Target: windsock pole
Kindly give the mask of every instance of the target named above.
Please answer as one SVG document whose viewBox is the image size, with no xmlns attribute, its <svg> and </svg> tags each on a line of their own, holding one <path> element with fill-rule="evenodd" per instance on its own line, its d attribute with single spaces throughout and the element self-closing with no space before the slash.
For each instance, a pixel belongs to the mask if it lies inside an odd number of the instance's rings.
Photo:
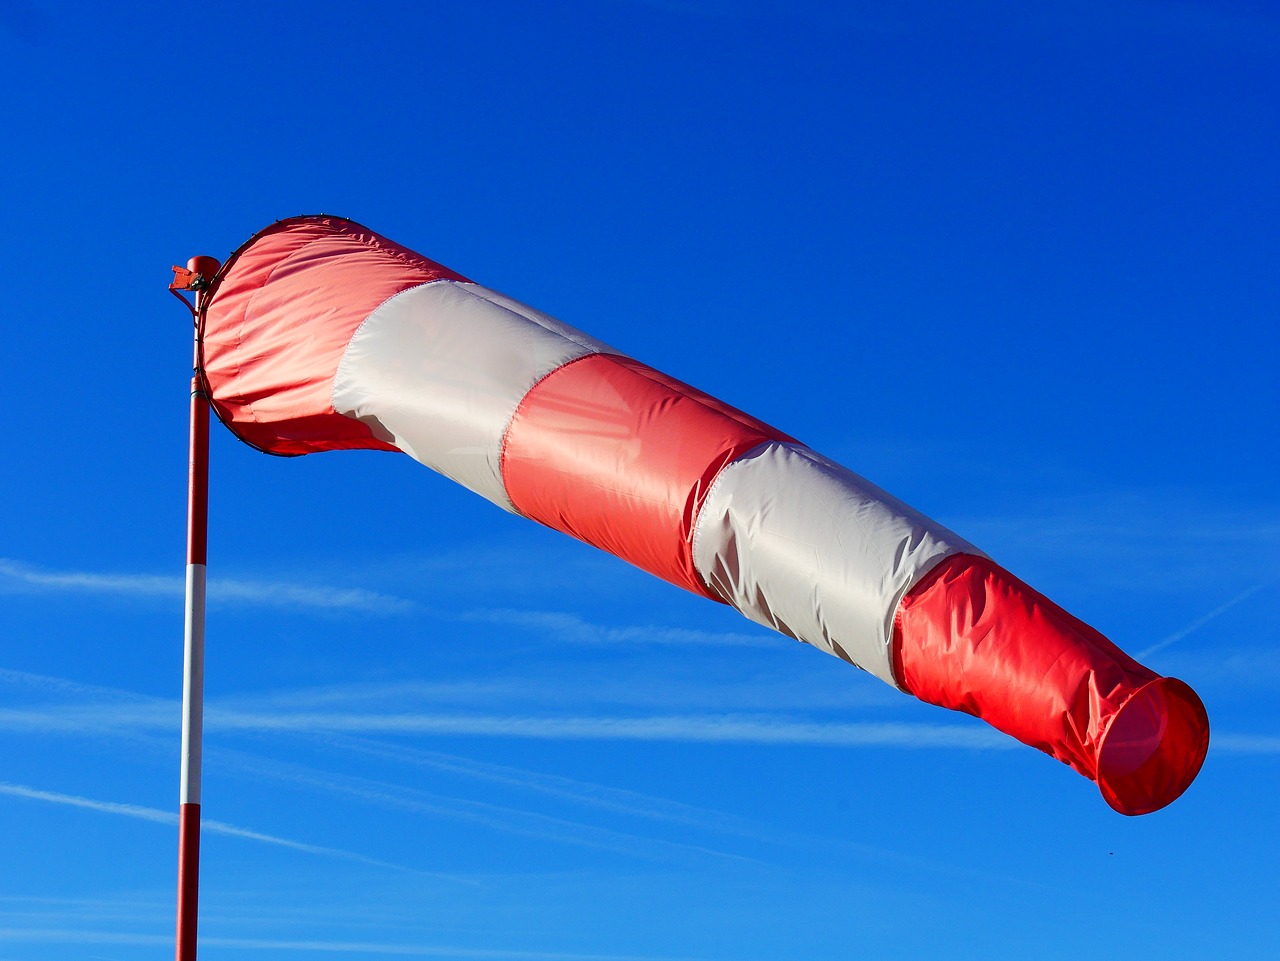
<svg viewBox="0 0 1280 961">
<path fill-rule="evenodd" d="M 187 549 L 184 638 L 183 716 L 181 755 L 177 897 L 176 961 L 196 961 L 197 942 L 201 775 L 208 486 L 209 406 L 201 369 L 200 326 L 208 285 L 221 264 L 213 257 L 193 257 L 186 268 L 174 267 L 175 278 L 169 289 L 187 303 L 179 290 L 191 290 L 195 292 L 193 366 L 190 395 Z"/>
</svg>

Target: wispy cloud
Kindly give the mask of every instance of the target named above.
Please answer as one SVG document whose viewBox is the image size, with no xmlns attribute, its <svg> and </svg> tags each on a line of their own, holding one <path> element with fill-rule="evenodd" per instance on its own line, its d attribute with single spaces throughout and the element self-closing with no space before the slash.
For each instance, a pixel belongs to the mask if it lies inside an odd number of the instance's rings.
<svg viewBox="0 0 1280 961">
<path fill-rule="evenodd" d="M 412 610 L 416 605 L 407 599 L 359 588 L 343 588 L 264 581 L 211 578 L 207 586 L 209 602 L 338 611 L 349 610 L 379 614 L 397 614 Z M 183 577 L 166 575 L 45 570 L 10 559 L 0 558 L 0 589 L 114 595 L 141 598 L 181 598 L 185 589 Z"/>
<path fill-rule="evenodd" d="M 167 825 L 175 825 L 179 822 L 176 813 L 133 804 L 96 800 L 74 795 L 42 790 L 22 785 L 0 782 L 0 794 L 31 800 L 73 807 Z M 405 871 L 439 877 L 444 876 L 380 860 L 337 848 L 311 844 L 264 833 L 214 820 L 201 820 L 201 831 L 250 840 L 307 853 L 346 860 L 398 871 Z"/>
<path fill-rule="evenodd" d="M 539 794 L 571 803 L 624 815 L 761 840 L 777 838 L 777 833 L 731 815 L 637 792 L 550 774 L 474 760 L 456 755 L 344 735 L 329 735 L 322 738 L 327 746 L 391 761 L 398 765 L 410 765 Z"/>
<path fill-rule="evenodd" d="M 558 640 L 584 644 L 632 644 L 695 645 L 721 647 L 779 647 L 784 641 L 778 637 L 762 633 L 758 635 L 736 632 L 716 632 L 657 626 L 610 627 L 591 623 L 576 615 L 569 613 L 500 609 L 470 611 L 453 616 L 462 621 L 500 624 L 532 628 L 554 634 Z"/>
<path fill-rule="evenodd" d="M 539 711 L 514 714 L 496 714 L 463 710 L 451 712 L 340 710 L 316 710 L 312 695 L 341 701 L 351 691 L 367 701 L 385 705 L 392 698 L 379 686 L 357 686 L 206 701 L 205 730 L 211 735 L 245 732 L 282 732 L 340 734 L 437 734 L 560 740 L 619 740 L 717 743 L 796 744 L 876 747 L 994 749 L 1014 743 L 991 729 L 961 720 L 952 724 L 828 721 L 773 714 L 720 713 L 620 715 L 612 714 L 554 715 Z M 55 703 L 0 709 L 0 730 L 137 734 L 173 729 L 177 700 L 112 696 L 110 689 L 90 689 L 96 698 L 86 703 Z M 459 696 L 459 707 L 468 702 Z"/>
<path fill-rule="evenodd" d="M 107 897 L 64 897 L 0 894 L 0 923 L 11 924 L 20 921 L 26 924 L 64 923 L 74 918 L 75 922 L 149 923 L 159 920 L 168 922 L 172 908 L 168 895 L 162 901 L 136 896 L 123 898 L 118 895 Z"/>
<path fill-rule="evenodd" d="M 818 837 L 759 824 L 723 811 L 707 809 L 647 794 L 550 774 L 479 761 L 454 755 L 342 735 L 318 736 L 327 748 L 354 751 L 394 762 L 397 766 L 412 765 L 548 796 L 556 800 L 694 830 L 785 846 L 816 846 L 827 852 L 840 848 L 855 854 L 956 874 L 956 868 L 875 846 L 833 840 L 828 836 Z M 1002 883 L 1026 883 L 1002 876 Z M 966 876 L 977 876 L 973 871 L 963 871 Z"/>
<path fill-rule="evenodd" d="M 19 942 L 55 944 L 104 944 L 144 946 L 173 944 L 173 936 L 128 932 L 75 930 L 67 927 L 49 928 L 17 927 L 2 927 L 0 931 L 0 940 Z M 208 940 L 202 937 L 201 944 L 206 944 Z"/>
<path fill-rule="evenodd" d="M 384 955 L 489 959 L 493 961 L 696 961 L 696 959 L 685 957 L 620 954 L 477 948 L 466 948 L 454 946 L 400 945 L 364 941 L 350 942 L 303 940 L 298 941 L 214 937 L 202 939 L 202 943 L 212 946 L 249 949 L 333 952 L 359 952 Z"/>
<path fill-rule="evenodd" d="M 716 715 L 675 715 L 638 717 L 463 714 L 301 712 L 297 713 L 233 712 L 212 708 L 207 712 L 207 728 L 220 730 L 291 731 L 352 733 L 473 735 L 558 740 L 621 740 L 923 748 L 999 749 L 1014 743 L 991 729 L 974 726 L 897 723 L 808 721 L 766 716 Z"/>
<path fill-rule="evenodd" d="M 0 732 L 40 735 L 90 737 L 129 744 L 131 748 L 161 757 L 172 757 L 175 747 L 174 733 L 180 725 L 180 701 L 176 698 L 168 699 L 46 675 L 0 668 L 0 690 L 7 695 L 8 705 L 0 708 Z"/>
<path fill-rule="evenodd" d="M 412 766 L 538 795 L 581 807 L 714 834 L 778 843 L 804 843 L 812 839 L 778 833 L 732 815 L 624 789 L 336 732 L 317 732 L 290 726 L 284 733 L 323 744 L 326 753 L 341 750 L 392 762 L 397 770 Z M 332 794 L 353 796 L 385 805 L 484 823 L 499 830 L 591 847 L 619 850 L 644 856 L 710 851 L 706 848 L 677 846 L 668 850 L 663 842 L 619 832 L 604 832 L 573 819 L 544 819 L 508 808 L 478 804 L 466 799 L 410 792 L 396 785 L 355 781 L 279 761 L 269 761 L 223 747 L 206 748 L 206 757 L 222 768 L 249 771 L 255 779 L 290 780 Z M 52 710 L 27 711 L 22 723 L 27 729 L 43 727 L 61 730 L 104 723 L 153 727 L 159 718 L 152 712 L 161 706 L 170 726 L 175 725 L 176 702 L 132 696 L 126 692 L 45 676 L 0 669 L 0 682 L 46 693 L 90 696 L 96 702 L 88 707 L 60 704 Z M 435 685 L 408 682 L 394 685 L 368 685 L 280 692 L 265 697 L 278 714 L 282 704 L 369 703 L 385 704 L 391 692 L 416 696 L 439 694 Z M 13 727 L 19 712 L 0 713 L 0 727 Z M 130 712 L 129 705 L 144 707 L 142 713 Z M 159 736 L 137 735 L 158 744 Z M 164 812 L 154 812 L 156 818 L 170 819 Z"/>
<path fill-rule="evenodd" d="M 438 705 L 468 705 L 490 703 L 510 703 L 531 686 L 525 679 L 484 678 L 479 680 L 443 681 L 428 681 L 413 678 L 388 682 L 355 682 L 331 685 L 284 689 L 223 697 L 217 703 L 228 710 L 249 709 L 321 709 L 342 706 L 351 711 L 368 705 L 383 706 L 394 703 L 409 704 L 420 702 Z"/>
<path fill-rule="evenodd" d="M 20 785 L 0 782 L 0 794 L 70 806 L 164 824 L 177 824 L 177 815 L 173 813 L 136 805 L 113 802 L 97 801 L 82 797 L 41 790 Z"/>
<path fill-rule="evenodd" d="M 1005 563 L 1016 558 L 1021 574 L 1026 563 L 1068 570 L 1071 583 L 1109 591 L 1194 592 L 1219 591 L 1223 583 L 1244 584 L 1280 564 L 1280 527 L 1273 504 L 1247 508 L 1206 505 L 1203 498 L 1166 490 L 1104 491 L 1049 498 L 1033 497 L 1017 510 L 1002 516 L 947 517 L 952 527 Z"/>
<path fill-rule="evenodd" d="M 331 794 L 353 798 L 383 807 L 472 823 L 488 829 L 523 837 L 607 851 L 648 860 L 661 860 L 698 855 L 743 862 L 752 860 L 739 855 L 702 846 L 635 834 L 485 801 L 449 796 L 370 779 L 315 770 L 302 765 L 238 754 L 234 757 L 241 770 L 251 772 L 257 780 L 265 778 L 285 781 Z"/>
<path fill-rule="evenodd" d="M 355 941 L 297 940 L 225 937 L 201 933 L 200 944 L 205 947 L 259 951 L 280 951 L 318 953 L 338 953 L 430 958 L 442 957 L 475 959 L 479 961 L 699 961 L 688 957 L 548 951 Z M 0 928 L 0 939 L 18 942 L 56 944 L 107 944 L 144 946 L 173 944 L 172 935 L 147 934 L 132 932 L 81 930 L 62 928 Z"/>
<path fill-rule="evenodd" d="M 31 589 L 70 592 L 124 594 L 135 596 L 183 596 L 184 584 L 182 577 L 138 574 L 110 574 L 76 571 L 46 571 L 9 559 L 0 558 L 0 577 L 5 578 L 9 587 L 21 585 Z"/>
<path fill-rule="evenodd" d="M 114 702 L 39 705 L 0 709 L 0 731 L 54 734 L 91 734 L 131 738 L 139 738 L 156 731 L 173 731 L 180 718 L 178 701 L 158 701 L 127 705 Z"/>
<path fill-rule="evenodd" d="M 385 711 L 392 705 L 409 712 L 473 707 L 481 711 L 500 704 L 509 712 L 539 713 L 575 711 L 583 713 L 684 713 L 833 714 L 848 718 L 853 712 L 874 712 L 880 716 L 917 707 L 913 701 L 887 685 L 819 651 L 778 636 L 777 649 L 747 658 L 719 657 L 714 648 L 690 648 L 669 652 L 677 656 L 637 658 L 622 672 L 614 661 L 575 657 L 570 671 L 553 648 L 545 660 L 523 659 L 518 664 L 487 661 L 475 679 L 370 681 L 264 691 L 218 699 L 223 708 L 363 711 L 370 708 Z"/>
<path fill-rule="evenodd" d="M 665 715 L 642 717 L 511 715 L 370 711 L 372 705 L 386 706 L 392 695 L 423 696 L 422 683 L 405 682 L 280 692 L 208 705 L 206 715 L 207 757 L 219 757 L 218 765 L 250 770 L 254 777 L 291 781 L 325 792 L 424 814 L 468 821 L 506 833 L 623 853 L 648 859 L 698 854 L 735 858 L 739 856 L 702 845 L 677 843 L 633 833 L 603 829 L 582 821 L 416 790 L 399 785 L 355 779 L 279 761 L 266 762 L 218 744 L 217 738 L 240 734 L 287 735 L 394 762 L 399 767 L 410 764 L 528 792 L 592 809 L 716 834 L 786 843 L 805 840 L 778 836 L 741 819 L 647 795 L 421 749 L 385 743 L 354 735 L 462 733 L 484 736 L 568 740 L 630 740 L 759 743 L 853 744 L 886 746 L 1003 747 L 1008 740 L 988 730 L 888 724 L 833 724 L 757 715 Z M 63 695 L 53 702 L 0 711 L 0 729 L 68 733 L 79 730 L 153 741 L 176 726 L 177 701 L 127 696 L 125 692 L 15 671 L 2 671 L 0 680 L 41 692 Z M 98 809 L 172 823 L 171 813 L 107 805 Z M 315 710 L 336 703 L 347 710 Z M 492 702 L 491 691 L 479 699 Z M 425 694 L 438 694 L 433 684 Z"/>
<path fill-rule="evenodd" d="M 391 685 L 363 684 L 276 692 L 214 701 L 206 707 L 206 736 L 214 737 L 241 734 L 286 734 L 321 739 L 353 751 L 434 768 L 633 815 L 705 827 L 704 818 L 719 815 L 626 792 L 424 750 L 419 751 L 369 740 L 370 735 L 443 735 L 548 740 L 681 742 L 881 748 L 911 750 L 998 750 L 1016 747 L 1016 742 L 994 730 L 963 719 L 951 724 L 823 720 L 785 715 L 753 713 L 652 714 L 641 716 L 596 715 L 498 714 L 467 711 L 445 712 L 345 710 L 315 710 L 324 703 L 384 705 L 398 697 L 427 695 L 438 702 L 450 699 L 460 707 L 480 701 L 491 702 L 494 693 L 489 684 L 442 685 L 408 680 Z M 90 700 L 78 702 L 64 697 L 48 703 L 0 709 L 0 731 L 121 737 L 169 749 L 156 736 L 173 732 L 177 721 L 178 700 L 159 698 L 42 675 L 0 668 L 0 682 L 61 695 L 87 695 Z M 1214 733 L 1214 749 L 1246 754 L 1272 754 L 1280 747 L 1280 739 L 1265 735 Z M 750 827 L 744 825 L 727 833 L 751 834 Z"/>
<path fill-rule="evenodd" d="M 1212 745 L 1215 752 L 1226 752 L 1240 754 L 1246 754 L 1269 755 L 1280 754 L 1280 736 L 1234 734 L 1226 733 L 1213 735 Z"/>
<path fill-rule="evenodd" d="M 1269 716 L 1276 691 L 1280 689 L 1280 648 L 1267 643 L 1266 636 L 1248 640 L 1234 639 L 1229 643 L 1182 645 L 1162 654 L 1159 659 L 1159 671 L 1179 677 L 1194 679 L 1197 688 L 1204 687 L 1207 694 L 1212 685 L 1212 700 L 1219 704 L 1234 701 L 1254 704 Z"/>
<path fill-rule="evenodd" d="M 315 587 L 291 584 L 214 579 L 209 582 L 208 590 L 210 599 L 215 601 L 299 608 L 350 610 L 379 614 L 396 614 L 408 612 L 416 607 L 413 601 L 364 589 Z"/>
<path fill-rule="evenodd" d="M 156 700 L 151 697 L 121 689 L 87 684 L 69 679 L 0 667 L 0 684 L 32 690 L 47 694 L 85 696 L 142 702 Z"/>
</svg>

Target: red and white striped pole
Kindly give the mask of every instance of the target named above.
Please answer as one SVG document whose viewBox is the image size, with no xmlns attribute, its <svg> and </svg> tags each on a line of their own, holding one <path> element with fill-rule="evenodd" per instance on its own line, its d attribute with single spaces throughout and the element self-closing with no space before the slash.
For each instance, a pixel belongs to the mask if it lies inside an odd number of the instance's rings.
<svg viewBox="0 0 1280 961">
<path fill-rule="evenodd" d="M 200 325 L 208 285 L 221 264 L 211 256 L 192 257 L 185 271 L 177 267 L 171 290 L 185 289 L 195 291 L 195 332 L 190 400 L 187 548 L 185 603 L 183 709 L 180 788 L 176 961 L 196 961 L 197 943 L 201 764 L 203 705 L 204 643 L 207 542 L 209 407 L 201 370 Z"/>
</svg>

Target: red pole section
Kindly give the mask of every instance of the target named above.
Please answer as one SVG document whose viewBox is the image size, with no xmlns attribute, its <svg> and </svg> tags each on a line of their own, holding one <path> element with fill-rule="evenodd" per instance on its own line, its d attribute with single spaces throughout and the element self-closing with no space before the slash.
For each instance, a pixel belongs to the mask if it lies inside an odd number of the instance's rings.
<svg viewBox="0 0 1280 961">
<path fill-rule="evenodd" d="M 204 291 L 219 267 L 218 261 L 209 257 L 193 257 L 187 264 L 193 276 L 190 289 L 196 290 L 196 322 L 190 401 L 187 549 L 184 650 L 183 713 L 180 790 L 176 961 L 196 961 L 197 938 L 200 820 L 200 789 L 202 736 L 208 484 L 209 405 L 200 368 L 200 317 L 206 305 Z"/>
</svg>

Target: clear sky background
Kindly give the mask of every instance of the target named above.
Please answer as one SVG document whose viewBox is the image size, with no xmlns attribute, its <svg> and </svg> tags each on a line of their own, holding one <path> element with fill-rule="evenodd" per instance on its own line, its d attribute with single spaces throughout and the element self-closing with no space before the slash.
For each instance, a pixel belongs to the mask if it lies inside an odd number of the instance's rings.
<svg viewBox="0 0 1280 961">
<path fill-rule="evenodd" d="M 341 213 L 787 430 L 949 526 L 1153 667 L 1189 681 L 1208 705 L 1214 740 L 1201 778 L 1167 810 L 1134 820 L 1112 813 L 1087 779 L 969 718 L 926 706 L 833 659 L 494 507 L 402 456 L 367 452 L 272 459 L 214 430 L 201 929 L 203 959 L 415 957 L 504 961 L 817 961 L 840 958 L 1275 958 L 1280 844 L 1280 398 L 1280 8 L 1268 0 L 835 3 L 702 0 L 431 4 L 92 4 L 7 0 L 0 6 L 3 385 L 0 502 L 0 961 L 167 957 L 174 925 L 189 319 L 166 291 L 170 264 L 228 252 L 274 219 L 302 213 Z"/>
</svg>

